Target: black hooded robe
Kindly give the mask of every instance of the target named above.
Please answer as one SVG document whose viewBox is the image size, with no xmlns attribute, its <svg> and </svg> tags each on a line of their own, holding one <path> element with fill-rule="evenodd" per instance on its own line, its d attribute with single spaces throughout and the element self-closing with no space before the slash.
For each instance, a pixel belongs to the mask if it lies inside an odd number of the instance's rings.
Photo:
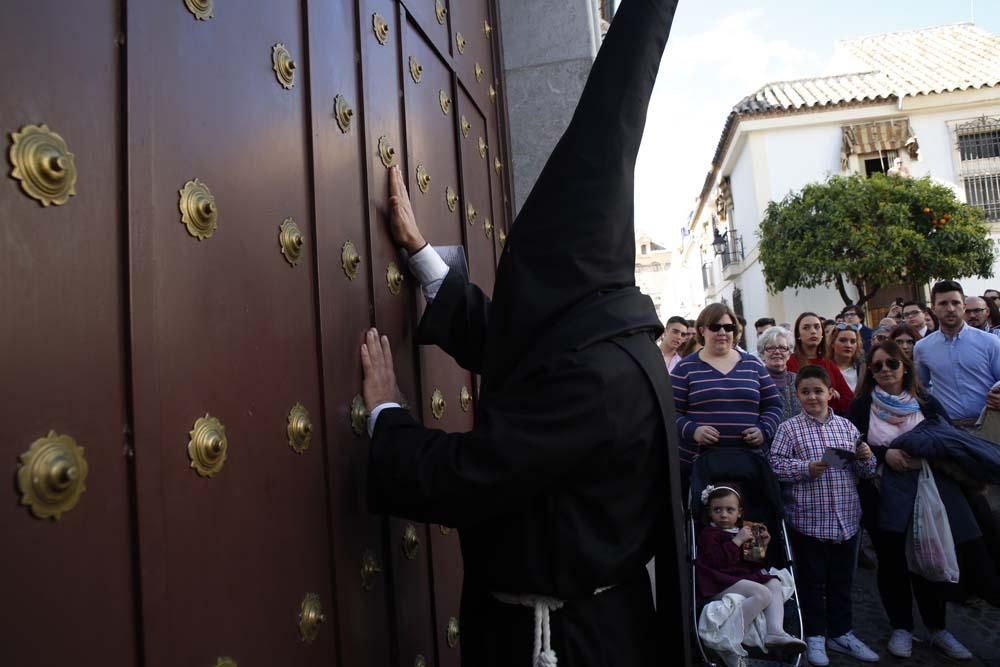
<svg viewBox="0 0 1000 667">
<path fill-rule="evenodd" d="M 420 343 L 439 345 L 464 368 L 482 375 L 474 431 L 452 435 L 424 427 L 402 408 L 381 411 L 370 444 L 369 494 L 372 511 L 459 528 L 465 572 L 461 612 L 463 666 L 525 665 L 531 660 L 535 627 L 533 610 L 497 601 L 492 593 L 546 595 L 566 602 L 551 614 L 552 646 L 562 667 L 653 665 L 665 659 L 690 664 L 689 575 L 685 566 L 672 392 L 655 339 L 663 331 L 651 302 L 634 285 L 633 173 L 647 106 L 677 0 L 627 0 L 621 5 L 591 72 L 577 111 L 515 222 L 499 266 L 493 302 L 456 272 L 450 272 L 420 322 Z M 659 617 L 655 616 L 645 563 L 656 553 Z"/>
</svg>

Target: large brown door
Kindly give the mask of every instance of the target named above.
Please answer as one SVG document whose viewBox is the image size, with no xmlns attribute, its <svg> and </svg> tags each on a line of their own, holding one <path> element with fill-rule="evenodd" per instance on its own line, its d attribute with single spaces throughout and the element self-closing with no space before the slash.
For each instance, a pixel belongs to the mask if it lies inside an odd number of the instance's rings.
<svg viewBox="0 0 1000 667">
<path fill-rule="evenodd" d="M 5 491 L 0 510 L 2 605 L 0 616 L 0 665 L 75 664 L 81 656 L 100 656 L 105 664 L 130 665 L 137 659 L 129 510 L 124 261 L 119 89 L 118 3 L 109 0 L 69 4 L 47 0 L 5 7 L 0 36 L 6 54 L 18 54 L 1 69 L 0 124 L 6 169 L 0 188 L 0 460 Z M 31 508 L 20 503 L 26 495 L 50 500 Z M 65 148 L 37 127 L 43 125 L 64 139 Z M 69 437 L 82 449 L 83 463 L 75 459 Z M 44 198 L 45 203 L 26 194 L 21 183 Z M 17 163 L 9 157 L 16 140 Z M 68 196 L 75 172 L 75 196 Z M 60 518 L 36 518 L 57 511 Z M 31 457 L 21 457 L 37 441 Z"/>
<path fill-rule="evenodd" d="M 455 530 L 369 514 L 366 492 L 368 449 L 358 350 L 366 327 L 375 325 L 392 340 L 400 389 L 409 408 L 427 425 L 456 432 L 472 429 L 478 379 L 436 348 L 417 346 L 415 333 L 425 300 L 388 234 L 388 165 L 400 164 L 426 237 L 436 245 L 465 245 L 473 280 L 490 292 L 500 232 L 509 223 L 502 172 L 493 169 L 502 141 L 496 94 L 498 43 L 487 0 L 464 5 L 446 0 L 250 0 L 236 4 L 203 0 L 67 3 L 40 0 L 8 13 L 0 37 L 22 59 L 3 67 L 0 117 L 9 169 L 0 196 L 0 442 L 14 488 L 0 508 L 4 610 L 0 614 L 0 665 L 335 665 L 458 665 L 462 563 Z"/>
<path fill-rule="evenodd" d="M 237 7 L 218 2 L 214 19 L 198 21 L 182 2 L 139 3 L 129 10 L 129 176 L 133 342 L 132 356 L 146 666 L 211 665 L 220 655 L 244 664 L 329 665 L 334 658 L 333 592 L 330 559 L 316 299 L 316 228 L 311 199 L 310 123 L 306 96 L 308 67 L 301 1 L 246 0 Z M 312 640 L 300 629 L 301 606 L 310 593 L 330 618 Z M 293 406 L 303 407 L 311 423 L 311 446 L 299 452 L 290 445 Z M 207 189 L 184 208 L 193 225 L 182 224 L 181 191 L 198 187 L 195 179 Z M 295 222 L 302 245 L 281 246 L 281 228 Z M 222 426 L 227 440 L 224 466 L 217 448 Z M 297 67 L 285 67 L 284 48 Z"/>
</svg>

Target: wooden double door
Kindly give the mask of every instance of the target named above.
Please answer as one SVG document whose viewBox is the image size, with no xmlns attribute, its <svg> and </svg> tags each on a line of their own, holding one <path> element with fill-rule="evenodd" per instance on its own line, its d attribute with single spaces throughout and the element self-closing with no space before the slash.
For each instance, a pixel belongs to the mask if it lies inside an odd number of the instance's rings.
<svg viewBox="0 0 1000 667">
<path fill-rule="evenodd" d="M 424 233 L 436 245 L 465 245 L 473 279 L 488 291 L 510 219 L 499 41 L 495 8 L 490 0 L 241 0 L 95 0 L 81 4 L 39 0 L 7 11 L 0 32 L 6 53 L 0 114 L 8 172 L 0 187 L 0 460 L 7 468 L 7 500 L 0 503 L 0 664 L 28 667 L 55 665 L 458 665 L 461 562 L 455 531 L 368 514 L 366 497 L 367 437 L 357 399 L 361 389 L 359 348 L 365 328 L 375 325 L 392 339 L 401 390 L 426 424 L 450 430 L 471 429 L 477 381 L 437 349 L 416 346 L 414 335 L 424 299 L 387 233 L 388 164 L 401 165 Z"/>
</svg>

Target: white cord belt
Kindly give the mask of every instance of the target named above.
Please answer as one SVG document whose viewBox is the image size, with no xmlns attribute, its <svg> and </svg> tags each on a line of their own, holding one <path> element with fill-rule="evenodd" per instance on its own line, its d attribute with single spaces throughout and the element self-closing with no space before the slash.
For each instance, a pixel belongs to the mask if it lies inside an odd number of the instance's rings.
<svg viewBox="0 0 1000 667">
<path fill-rule="evenodd" d="M 551 645 L 550 613 L 564 607 L 565 601 L 551 597 L 534 595 L 515 595 L 500 593 L 491 593 L 495 599 L 506 604 L 529 607 L 534 609 L 535 620 L 533 658 L 532 667 L 557 667 L 557 656 Z M 613 588 L 613 586 L 599 588 L 594 591 L 595 596 Z"/>
</svg>

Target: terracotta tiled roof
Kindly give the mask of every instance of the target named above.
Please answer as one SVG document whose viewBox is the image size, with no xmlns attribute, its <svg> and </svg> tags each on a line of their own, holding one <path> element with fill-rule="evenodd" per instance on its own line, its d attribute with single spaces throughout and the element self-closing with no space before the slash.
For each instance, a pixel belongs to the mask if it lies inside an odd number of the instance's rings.
<svg viewBox="0 0 1000 667">
<path fill-rule="evenodd" d="M 903 32 L 887 33 L 840 42 L 838 48 L 842 62 L 857 67 L 857 72 L 767 84 L 737 104 L 733 111 L 741 116 L 760 113 L 797 111 L 829 106 L 896 99 L 902 97 L 986 87 L 1000 84 L 1000 38 L 969 23 L 964 23 Z"/>
<path fill-rule="evenodd" d="M 886 75 L 878 72 L 864 72 L 866 73 L 849 74 L 771 83 L 764 86 L 738 103 L 734 109 L 735 113 L 742 115 L 780 111 L 791 111 L 854 102 L 887 100 L 893 97 L 892 84 Z"/>
</svg>

